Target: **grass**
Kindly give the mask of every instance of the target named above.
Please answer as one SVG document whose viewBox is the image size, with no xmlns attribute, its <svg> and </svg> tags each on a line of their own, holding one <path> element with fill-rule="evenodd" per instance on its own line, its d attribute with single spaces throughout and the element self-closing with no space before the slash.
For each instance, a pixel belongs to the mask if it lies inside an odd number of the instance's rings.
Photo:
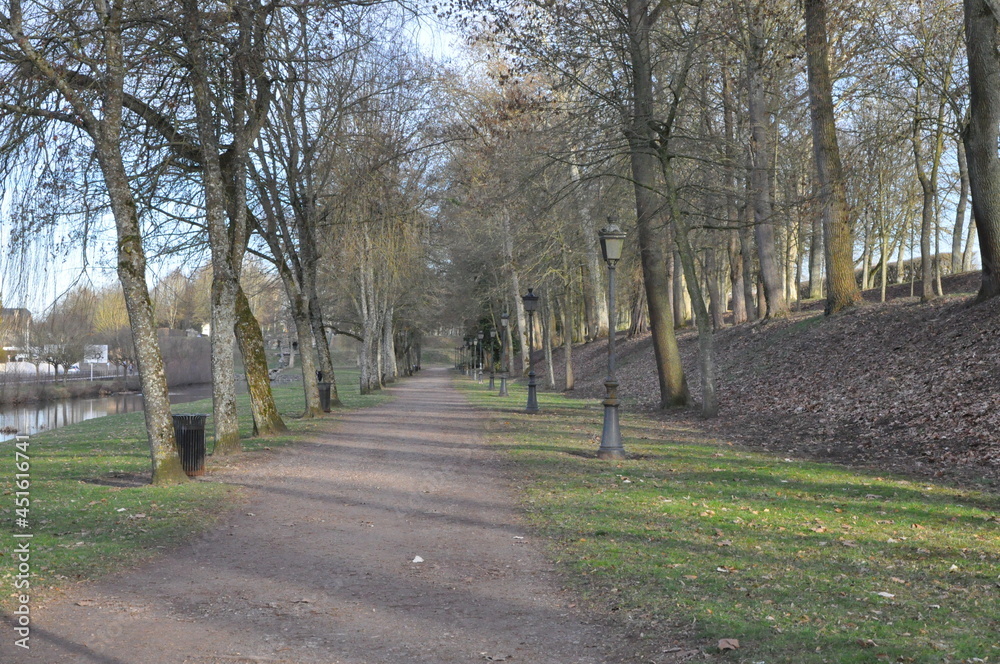
<svg viewBox="0 0 1000 664">
<path fill-rule="evenodd" d="M 30 527 L 24 531 L 15 526 L 15 441 L 0 443 L 0 581 L 4 590 L 0 598 L 0 609 L 13 606 L 13 577 L 17 569 L 13 554 L 14 532 L 32 532 L 31 593 L 33 597 L 73 581 L 91 579 L 185 541 L 211 527 L 227 510 L 241 504 L 246 496 L 240 488 L 214 481 L 192 481 L 176 487 L 108 486 L 107 478 L 148 474 L 149 462 L 142 412 L 96 419 L 34 436 L 29 441 L 30 471 Z M 295 418 L 305 407 L 300 385 L 275 386 L 275 400 L 291 431 L 287 436 L 250 439 L 251 421 L 248 397 L 238 398 L 244 450 L 249 452 L 286 445 L 327 425 L 324 419 L 303 420 Z M 337 372 L 339 394 L 346 408 L 358 408 L 384 401 L 384 395 L 359 396 L 356 372 L 342 369 Z M 212 412 L 210 399 L 175 406 L 175 412 Z M 212 417 L 208 417 L 206 437 L 211 451 Z M 212 458 L 205 464 L 211 472 Z"/>
<path fill-rule="evenodd" d="M 601 405 L 541 392 L 541 415 L 522 415 L 526 395 L 522 385 L 512 385 L 510 398 L 500 398 L 461 378 L 459 383 L 477 406 L 491 409 L 494 438 L 508 450 L 524 480 L 526 506 L 535 526 L 552 540 L 555 554 L 590 598 L 627 614 L 639 631 L 668 643 L 679 634 L 721 661 L 776 664 L 904 662 L 1000 662 L 1000 498 L 993 494 L 832 465 L 757 454 L 629 411 L 622 414 L 623 438 L 631 458 L 623 462 L 601 462 L 594 458 L 601 429 Z M 739 639 L 740 650 L 719 652 L 719 639 Z"/>
</svg>

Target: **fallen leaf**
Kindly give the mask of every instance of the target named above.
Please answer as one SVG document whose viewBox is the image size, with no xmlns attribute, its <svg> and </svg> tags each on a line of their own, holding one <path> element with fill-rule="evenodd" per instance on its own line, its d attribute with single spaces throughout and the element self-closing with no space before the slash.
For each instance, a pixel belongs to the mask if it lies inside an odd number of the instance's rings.
<svg viewBox="0 0 1000 664">
<path fill-rule="evenodd" d="M 739 649 L 740 645 L 738 639 L 727 638 L 721 639 L 718 643 L 718 648 L 723 651 L 728 650 L 734 650 Z"/>
</svg>

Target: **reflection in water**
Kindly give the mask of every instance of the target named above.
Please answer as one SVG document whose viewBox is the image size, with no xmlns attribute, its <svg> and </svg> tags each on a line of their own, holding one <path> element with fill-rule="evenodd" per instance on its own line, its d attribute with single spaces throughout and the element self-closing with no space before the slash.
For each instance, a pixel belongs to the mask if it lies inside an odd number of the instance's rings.
<svg viewBox="0 0 1000 664">
<path fill-rule="evenodd" d="M 109 415 L 129 413 L 143 411 L 143 397 L 139 394 L 123 394 L 91 399 L 68 399 L 41 404 L 32 404 L 0 407 L 0 441 L 10 440 L 17 435 L 29 435 Z M 171 404 L 184 403 L 208 397 L 211 393 L 210 386 L 191 386 L 170 394 Z"/>
</svg>

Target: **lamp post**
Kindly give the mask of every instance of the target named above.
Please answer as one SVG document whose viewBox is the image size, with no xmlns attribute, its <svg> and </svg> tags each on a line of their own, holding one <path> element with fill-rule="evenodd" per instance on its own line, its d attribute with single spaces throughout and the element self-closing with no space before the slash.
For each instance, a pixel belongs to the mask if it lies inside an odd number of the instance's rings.
<svg viewBox="0 0 1000 664">
<path fill-rule="evenodd" d="M 492 390 L 495 389 L 495 373 L 494 350 L 497 333 L 496 328 L 491 329 L 489 334 L 490 338 L 489 360 L 490 372 L 490 377 L 488 389 Z"/>
<path fill-rule="evenodd" d="M 509 322 L 509 314 L 505 312 L 501 316 L 501 322 L 502 334 L 501 343 L 502 347 L 501 362 L 500 390 L 498 396 L 503 397 L 509 396 L 507 388 L 507 378 L 509 370 L 509 359 L 507 341 L 507 334 Z"/>
<path fill-rule="evenodd" d="M 483 340 L 485 335 L 483 331 L 479 330 L 476 335 L 478 342 L 478 358 L 477 381 L 482 384 L 483 376 L 483 365 L 485 353 L 484 352 Z"/>
<path fill-rule="evenodd" d="M 537 310 L 539 297 L 538 295 L 533 294 L 533 289 L 529 288 L 527 294 L 522 296 L 523 306 L 529 317 L 528 330 L 529 335 L 528 354 L 529 361 L 528 388 L 528 395 L 525 413 L 534 414 L 539 412 L 537 400 L 537 392 L 536 379 L 533 367 L 533 360 L 532 356 L 533 344 L 533 314 Z"/>
<path fill-rule="evenodd" d="M 616 460 L 625 458 L 625 452 L 620 435 L 617 391 L 618 383 L 615 377 L 615 355 L 614 351 L 615 333 L 615 267 L 621 255 L 626 234 L 618 227 L 614 216 L 608 216 L 608 225 L 599 231 L 602 253 L 609 270 L 609 299 L 608 376 L 605 382 L 607 395 L 604 401 L 604 420 L 600 446 L 597 455 L 599 459 L 609 459 Z"/>
</svg>

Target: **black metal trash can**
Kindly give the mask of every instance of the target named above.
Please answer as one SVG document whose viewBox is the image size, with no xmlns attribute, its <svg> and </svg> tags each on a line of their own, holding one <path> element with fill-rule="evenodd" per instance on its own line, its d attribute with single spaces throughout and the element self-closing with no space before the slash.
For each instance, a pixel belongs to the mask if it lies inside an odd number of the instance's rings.
<svg viewBox="0 0 1000 664">
<path fill-rule="evenodd" d="M 206 414 L 180 414 L 173 416 L 173 422 L 177 447 L 180 455 L 183 469 L 189 477 L 204 475 L 206 453 L 205 432 Z"/>
<path fill-rule="evenodd" d="M 321 408 L 325 412 L 331 412 L 331 382 L 318 382 L 320 404 Z"/>
</svg>

